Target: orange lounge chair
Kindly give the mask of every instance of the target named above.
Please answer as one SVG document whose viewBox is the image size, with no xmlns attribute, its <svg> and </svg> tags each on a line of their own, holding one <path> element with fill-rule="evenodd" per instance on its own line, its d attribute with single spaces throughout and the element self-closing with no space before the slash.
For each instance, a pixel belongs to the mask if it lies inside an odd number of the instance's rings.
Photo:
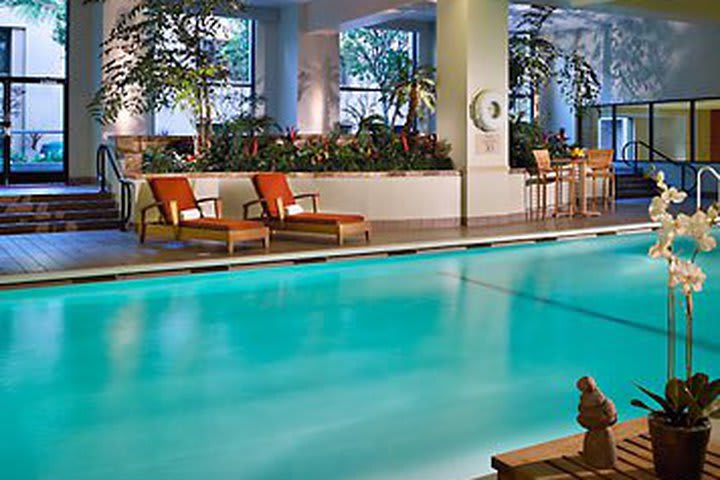
<svg viewBox="0 0 720 480">
<path fill-rule="evenodd" d="M 229 255 L 233 253 L 235 242 L 260 240 L 265 248 L 269 247 L 269 230 L 262 222 L 222 219 L 222 201 L 218 198 L 197 199 L 187 178 L 181 177 L 158 177 L 147 180 L 157 203 L 141 209 L 140 242 L 144 243 L 148 234 L 179 240 L 199 239 L 204 240 L 214 240 L 226 242 Z M 214 202 L 215 217 L 206 217 L 199 206 L 209 202 Z M 148 213 L 156 208 L 159 213 L 159 221 L 148 222 Z"/>
<path fill-rule="evenodd" d="M 364 236 L 366 241 L 370 241 L 371 230 L 370 223 L 361 215 L 318 213 L 320 193 L 310 193 L 294 195 L 288 184 L 286 176 L 281 173 L 262 173 L 254 176 L 252 180 L 257 194 L 261 198 L 245 205 L 245 219 L 249 217 L 250 208 L 257 205 L 262 207 L 262 219 L 270 226 L 273 231 L 289 231 L 322 234 L 329 234 L 335 236 L 339 245 L 343 245 L 345 239 L 351 236 Z M 292 209 L 301 210 L 296 202 L 302 199 L 312 199 L 313 212 L 305 212 L 293 213 Z"/>
</svg>

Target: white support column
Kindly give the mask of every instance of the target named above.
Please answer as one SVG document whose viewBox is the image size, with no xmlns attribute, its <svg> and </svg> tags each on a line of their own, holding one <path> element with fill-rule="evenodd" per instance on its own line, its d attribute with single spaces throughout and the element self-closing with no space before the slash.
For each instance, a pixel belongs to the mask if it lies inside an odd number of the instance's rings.
<svg viewBox="0 0 720 480">
<path fill-rule="evenodd" d="M 501 93 L 503 118 L 507 119 L 508 66 L 508 16 L 509 0 L 438 0 L 438 132 L 440 137 L 449 140 L 453 147 L 453 157 L 456 165 L 464 171 L 463 217 L 471 225 L 476 219 L 518 214 L 523 212 L 523 175 L 511 174 L 509 166 L 509 135 L 507 121 L 495 132 L 484 132 L 476 128 L 469 116 L 469 106 L 475 93 L 481 89 Z"/>
<path fill-rule="evenodd" d="M 339 34 L 335 32 L 329 33 L 301 33 L 299 43 L 298 82 L 298 127 L 301 132 L 312 134 L 329 132 L 339 120 L 340 86 L 340 67 Z"/>
<path fill-rule="evenodd" d="M 68 86 L 68 122 L 67 126 L 69 141 L 68 147 L 69 169 L 68 176 L 71 181 L 89 181 L 95 177 L 95 152 L 100 141 L 101 135 L 99 124 L 88 114 L 87 106 L 100 83 L 101 64 L 99 56 L 102 37 L 102 6 L 98 4 L 83 5 L 82 2 L 73 2 L 69 9 L 68 60 L 67 82 Z"/>
</svg>

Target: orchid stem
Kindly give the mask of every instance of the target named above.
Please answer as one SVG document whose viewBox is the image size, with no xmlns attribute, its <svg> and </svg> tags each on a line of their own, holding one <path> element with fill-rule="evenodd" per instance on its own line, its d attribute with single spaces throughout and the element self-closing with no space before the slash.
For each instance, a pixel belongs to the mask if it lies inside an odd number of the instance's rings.
<svg viewBox="0 0 720 480">
<path fill-rule="evenodd" d="M 692 379 L 693 367 L 693 316 L 694 310 L 693 297 L 691 293 L 685 295 L 686 303 L 686 345 L 685 349 L 686 361 L 686 375 L 688 380 Z"/>
</svg>

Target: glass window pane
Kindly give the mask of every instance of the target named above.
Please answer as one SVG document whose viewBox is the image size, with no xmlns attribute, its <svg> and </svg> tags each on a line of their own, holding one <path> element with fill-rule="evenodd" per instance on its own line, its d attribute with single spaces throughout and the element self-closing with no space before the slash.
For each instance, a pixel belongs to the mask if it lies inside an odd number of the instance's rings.
<svg viewBox="0 0 720 480">
<path fill-rule="evenodd" d="M 409 68 L 412 64 L 414 54 L 413 49 L 412 32 L 398 30 L 362 28 L 343 32 L 340 36 L 341 76 L 341 86 L 372 88 L 382 88 L 392 81 L 395 72 L 400 68 Z"/>
<path fill-rule="evenodd" d="M 654 123 L 653 127 L 654 143 L 653 145 L 657 152 L 664 154 L 674 160 L 688 160 L 690 155 L 691 148 L 690 144 L 691 140 L 690 135 L 690 102 L 677 102 L 675 103 L 659 103 L 654 105 Z"/>
<path fill-rule="evenodd" d="M 213 122 L 221 122 L 250 110 L 254 89 L 253 55 L 255 40 L 253 34 L 255 28 L 251 19 L 219 17 L 219 27 L 215 33 L 215 37 L 207 40 L 204 46 L 218 61 L 226 64 L 230 72 L 230 85 L 217 88 L 212 92 L 213 100 Z M 163 109 L 154 115 L 154 132 L 159 135 L 196 135 L 196 130 L 192 113 L 188 110 L 179 107 L 174 109 Z"/>
<path fill-rule="evenodd" d="M 10 52 L 11 44 L 10 46 L 11 30 L 8 28 L 0 28 L 0 75 L 10 75 Z"/>
<path fill-rule="evenodd" d="M 64 85 L 44 84 L 13 84 L 11 88 L 11 171 L 23 173 L 58 172 L 63 171 L 64 145 Z"/>
<path fill-rule="evenodd" d="M 650 155 L 649 147 L 650 143 L 649 105 L 633 105 L 629 106 L 617 106 L 617 121 L 618 125 L 616 146 L 618 147 L 618 158 L 622 159 L 624 154 L 626 160 L 648 160 Z"/>
<path fill-rule="evenodd" d="M 18 6 L 0 6 L 0 29 L 7 31 L 5 40 L 9 46 L 9 57 L 5 61 L 10 63 L 4 69 L 15 76 L 47 76 L 65 78 L 67 20 L 66 15 L 66 2 L 58 0 L 41 2 L 18 2 Z M 2 51 L 3 40 L 0 39 L 0 55 Z M 0 70 L 2 70 L 2 60 L 0 60 Z M 6 46 L 6 56 L 8 51 Z"/>
<path fill-rule="evenodd" d="M 720 100 L 706 100 L 696 102 L 696 152 L 695 156 L 697 161 L 720 161 Z"/>
</svg>

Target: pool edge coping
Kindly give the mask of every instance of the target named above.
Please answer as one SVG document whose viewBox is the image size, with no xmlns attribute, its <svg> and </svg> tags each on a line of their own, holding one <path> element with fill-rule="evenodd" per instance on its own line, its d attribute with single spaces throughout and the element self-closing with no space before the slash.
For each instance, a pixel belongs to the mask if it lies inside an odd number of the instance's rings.
<svg viewBox="0 0 720 480">
<path fill-rule="evenodd" d="M 331 248 L 308 251 L 257 254 L 240 257 L 214 258 L 183 261 L 115 266 L 10 275 L 0 277 L 0 290 L 47 287 L 72 284 L 97 283 L 169 276 L 209 273 L 256 268 L 263 268 L 335 261 L 361 260 L 381 256 L 410 255 L 492 247 L 507 245 L 539 243 L 587 238 L 609 235 L 644 233 L 658 228 L 659 224 L 654 222 L 634 223 L 527 233 L 459 238 L 436 240 L 415 241 L 381 245 L 366 245 L 348 248 Z"/>
</svg>

